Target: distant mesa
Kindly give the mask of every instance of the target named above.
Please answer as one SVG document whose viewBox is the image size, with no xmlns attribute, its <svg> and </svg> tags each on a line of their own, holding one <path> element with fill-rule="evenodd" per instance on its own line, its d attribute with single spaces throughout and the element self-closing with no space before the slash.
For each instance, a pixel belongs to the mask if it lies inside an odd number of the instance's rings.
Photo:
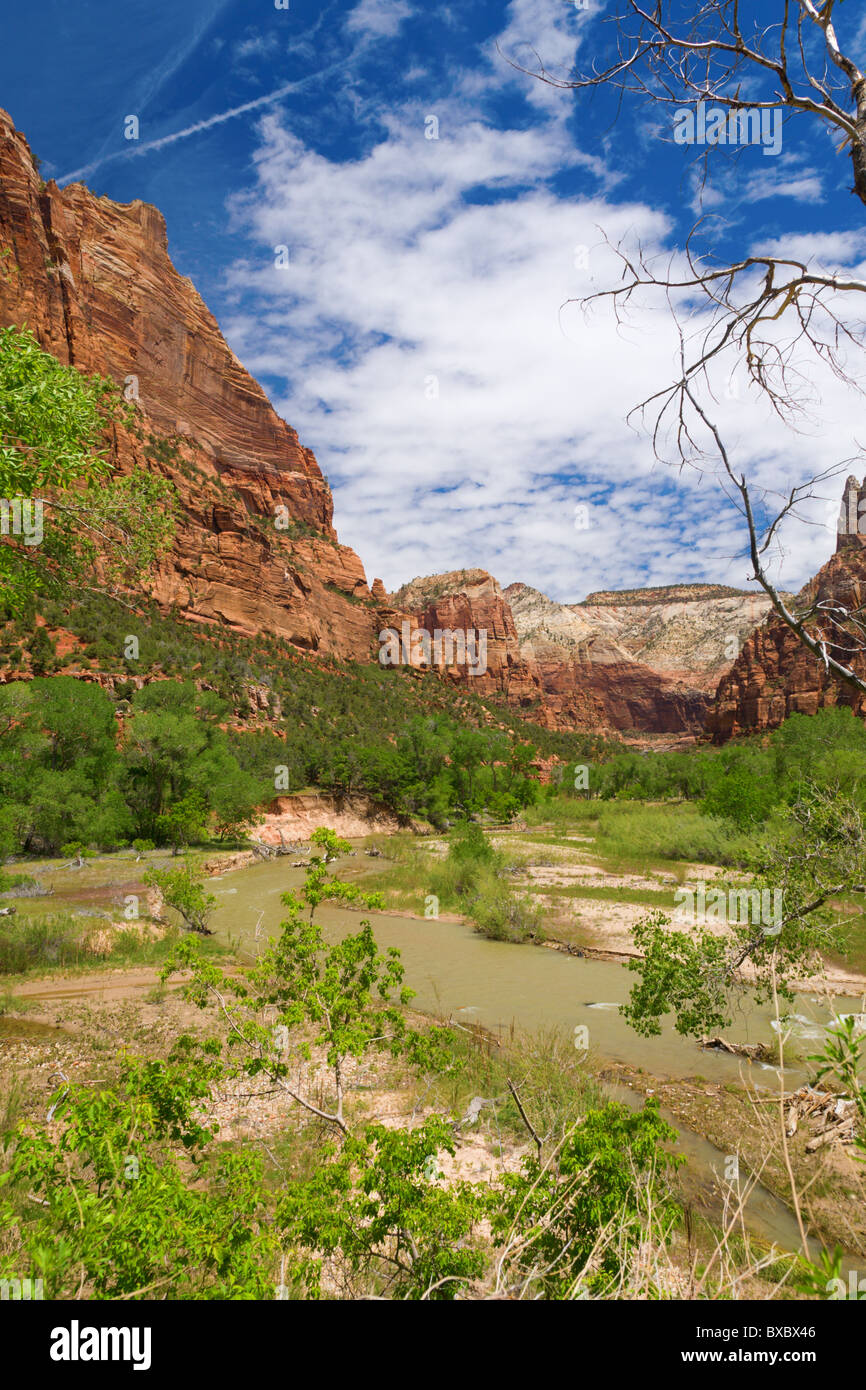
<svg viewBox="0 0 866 1390">
<path fill-rule="evenodd" d="M 653 604 L 687 602 L 713 599 L 751 597 L 752 591 L 715 584 L 694 583 L 634 589 L 595 591 L 589 594 L 581 601 L 580 606 L 591 606 L 635 604 Z"/>
</svg>

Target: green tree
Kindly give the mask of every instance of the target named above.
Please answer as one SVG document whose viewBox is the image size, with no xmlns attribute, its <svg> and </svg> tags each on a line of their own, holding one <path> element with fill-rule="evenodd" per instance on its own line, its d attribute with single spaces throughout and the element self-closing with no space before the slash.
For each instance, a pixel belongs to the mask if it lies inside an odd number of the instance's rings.
<svg viewBox="0 0 866 1390">
<path fill-rule="evenodd" d="M 170 806 L 156 819 L 156 830 L 158 837 L 172 846 L 172 853 L 176 856 L 182 846 L 188 846 L 192 840 L 204 838 L 207 828 L 208 812 L 205 798 L 200 792 L 191 791 Z"/>
<path fill-rule="evenodd" d="M 422 1034 L 407 1025 L 404 1009 L 413 993 L 402 985 L 404 971 L 396 950 L 379 953 L 369 921 L 361 921 L 359 931 L 329 945 L 314 920 L 315 909 L 325 900 L 360 903 L 370 908 L 384 907 L 380 893 L 365 893 L 327 873 L 327 860 L 350 847 L 331 830 L 320 828 L 310 838 L 324 853 L 312 857 L 300 895 L 283 894 L 289 914 L 244 981 L 226 975 L 220 967 L 203 959 L 192 941 L 182 942 L 164 970 L 164 979 L 178 969 L 191 969 L 194 977 L 184 990 L 201 1008 L 216 1003 L 229 1026 L 229 1046 L 239 1051 L 241 1068 L 251 1077 L 262 1072 L 303 1107 L 347 1135 L 350 1127 L 344 1112 L 346 1068 L 350 1060 L 361 1061 L 370 1051 L 405 1057 L 412 1062 L 430 1064 L 440 1044 L 440 1029 Z M 301 1038 L 293 1050 L 308 1061 L 313 1046 L 322 1048 L 333 1079 L 333 1104 L 328 1111 L 290 1081 L 292 1066 L 280 1056 L 286 1044 L 278 1040 L 299 1033 Z"/>
<path fill-rule="evenodd" d="M 30 651 L 32 670 L 38 676 L 43 676 L 50 670 L 56 655 L 55 646 L 44 626 L 37 626 L 30 644 Z"/>
<path fill-rule="evenodd" d="M 177 869 L 160 869 L 153 867 L 145 872 L 145 883 L 159 889 L 166 904 L 179 913 L 187 929 L 200 935 L 211 934 L 207 922 L 217 903 L 216 897 L 205 890 L 201 874 L 197 871 L 191 858 L 186 857 Z"/>
<path fill-rule="evenodd" d="M 141 1062 L 126 1057 L 115 1090 L 72 1083 L 58 1090 L 50 1111 L 55 1126 L 24 1126 L 3 1136 L 10 1163 L 0 1178 L 0 1226 L 18 1229 L 17 1249 L 0 1258 L 0 1274 L 20 1277 L 22 1266 L 45 1282 L 45 1296 L 51 1299 L 97 1298 L 256 1299 L 272 1297 L 277 1244 L 273 1223 L 264 1219 L 267 1213 L 260 1156 L 248 1152 L 219 1154 L 212 1166 L 202 1161 L 215 1132 L 200 1125 L 194 1114 L 222 1069 L 205 1044 L 200 1048 L 185 1038 L 166 1060 Z"/>
<path fill-rule="evenodd" d="M 570 1299 L 585 1290 L 601 1297 L 615 1295 L 627 1279 L 629 1257 L 641 1242 L 650 1238 L 663 1242 L 668 1236 L 677 1210 L 665 1182 L 665 1174 L 682 1162 L 662 1147 L 676 1138 L 676 1131 L 659 1116 L 658 1103 L 652 1098 L 636 1113 L 616 1101 L 592 1111 L 566 1137 L 552 1161 L 541 1162 L 535 1155 L 525 1159 L 522 1173 L 505 1175 L 503 1198 L 493 1214 L 493 1233 L 507 1248 L 519 1251 L 512 1261 L 512 1281 L 548 1298 Z"/>
<path fill-rule="evenodd" d="M 20 599 L 37 591 L 92 587 L 94 569 L 102 569 L 102 587 L 117 587 L 146 572 L 172 539 L 175 492 L 168 480 L 139 468 L 119 476 L 107 459 L 106 432 L 111 425 L 131 422 L 131 408 L 124 404 L 115 383 L 97 375 L 86 376 L 42 350 L 32 332 L 13 326 L 0 329 L 0 496 L 5 506 L 19 508 L 4 525 L 4 543 L 0 545 L 0 580 L 7 595 Z"/>
<path fill-rule="evenodd" d="M 738 753 L 727 767 L 721 760 L 715 765 L 707 793 L 700 806 L 704 814 L 728 819 L 739 829 L 747 829 L 766 820 L 772 808 L 779 800 L 779 792 L 768 772 L 766 756 L 759 752 L 750 756 Z"/>
<path fill-rule="evenodd" d="M 487 1257 L 477 1237 L 479 1225 L 490 1209 L 489 1191 L 462 1181 L 441 1183 L 439 1156 L 456 1152 L 453 1128 L 440 1117 L 432 1117 L 413 1130 L 368 1126 L 362 1135 L 350 1136 L 341 1147 L 331 1145 L 310 1179 L 290 1185 L 280 1200 L 276 1219 L 300 1266 L 305 1252 L 318 1252 L 305 1266 L 308 1293 L 319 1296 L 322 1257 L 339 1255 L 343 1265 L 372 1284 L 380 1298 L 453 1300 L 485 1272 Z"/>
<path fill-rule="evenodd" d="M 136 694 L 133 718 L 128 722 L 123 749 L 125 796 L 136 818 L 139 835 L 175 843 L 182 825 L 181 844 L 202 833 L 212 815 L 222 826 L 243 824 L 254 816 L 256 804 L 265 796 L 265 785 L 241 767 L 219 722 L 229 714 L 228 706 L 211 692 L 198 692 L 193 682 L 157 681 Z"/>
<path fill-rule="evenodd" d="M 56 852 L 65 841 L 110 846 L 128 835 L 132 822 L 119 789 L 119 761 L 115 745 L 116 727 L 113 703 L 97 685 L 67 677 L 56 677 L 0 687 L 0 794 L 4 810 L 1 820 L 16 849 Z"/>
<path fill-rule="evenodd" d="M 757 840 L 748 864 L 750 872 L 746 888 L 715 880 L 706 890 L 724 894 L 724 902 L 715 921 L 674 929 L 665 913 L 652 913 L 637 924 L 633 937 L 642 957 L 627 964 L 639 977 L 622 1012 L 636 1030 L 645 1035 L 659 1034 L 663 1015 L 673 1010 L 678 1032 L 697 1036 L 730 1025 L 733 999 L 747 984 L 759 1001 L 773 998 L 775 992 L 792 1000 L 796 978 L 814 970 L 816 953 L 840 947 L 842 934 L 832 904 L 842 894 L 863 892 L 866 878 L 866 841 L 860 810 L 840 793 L 807 786 L 801 799 L 785 810 L 779 828 Z M 731 906 L 731 887 L 739 895 Z"/>
</svg>

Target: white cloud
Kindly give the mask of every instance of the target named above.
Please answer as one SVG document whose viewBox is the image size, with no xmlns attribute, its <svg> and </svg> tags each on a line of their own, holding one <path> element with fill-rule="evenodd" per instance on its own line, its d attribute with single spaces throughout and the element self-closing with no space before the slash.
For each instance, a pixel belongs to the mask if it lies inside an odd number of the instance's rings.
<svg viewBox="0 0 866 1390">
<path fill-rule="evenodd" d="M 567 0 L 513 0 L 508 9 L 506 26 L 489 50 L 491 62 L 506 60 L 530 72 L 544 72 L 556 82 L 567 80 L 571 74 L 582 21 L 589 17 L 589 12 L 581 10 Z M 530 101 L 549 110 L 561 112 L 566 109 L 566 99 L 558 88 L 537 80 L 521 78 L 523 90 Z"/>
<path fill-rule="evenodd" d="M 273 31 L 266 34 L 256 33 L 238 42 L 233 49 L 237 59 L 244 60 L 254 57 L 263 57 L 274 53 L 279 47 L 279 39 Z"/>
<path fill-rule="evenodd" d="M 278 406 L 318 456 L 334 485 L 338 533 L 391 588 L 418 574 L 481 564 L 506 583 L 519 578 L 561 599 L 575 600 L 591 589 L 705 579 L 745 584 L 741 524 L 709 477 L 655 465 L 649 440 L 623 422 L 631 406 L 673 378 L 678 343 L 665 304 L 636 303 L 629 323 L 618 327 L 608 302 L 587 315 L 571 300 L 617 281 L 620 269 L 602 236 L 666 253 L 670 228 L 653 207 L 611 202 L 614 177 L 602 177 L 597 195 L 572 200 L 555 196 L 547 182 L 556 171 L 585 162 L 557 109 L 524 130 L 496 129 L 480 120 L 465 73 L 456 73 L 453 90 L 431 106 L 409 103 L 386 114 L 385 136 L 354 161 L 339 163 L 308 149 L 274 112 L 261 120 L 256 186 L 234 202 L 234 218 L 259 250 L 230 271 L 237 309 L 225 326 L 233 348 L 255 373 L 288 383 Z M 803 434 L 790 434 L 744 389 L 713 407 L 738 464 L 778 491 L 853 452 L 859 413 L 837 382 L 827 377 L 822 410 Z M 782 576 L 799 584 L 826 558 L 833 540 L 827 524 L 811 529 L 791 525 L 783 532 Z M 508 32 L 538 20 L 553 50 L 561 38 L 562 8 L 555 0 L 514 0 Z M 292 250 L 289 270 L 275 268 L 273 248 L 284 243 Z M 589 529 L 575 530 L 574 507 L 589 505 Z M 425 139 L 425 116 L 439 118 L 439 140 Z M 826 524 L 826 504 L 811 508 Z"/>
<path fill-rule="evenodd" d="M 778 197 L 787 197 L 800 201 L 818 204 L 822 198 L 822 181 L 817 174 L 811 173 L 787 178 L 781 174 L 768 174 L 763 170 L 751 175 L 742 194 L 744 201 L 752 203 Z"/>
<path fill-rule="evenodd" d="M 838 267 L 856 268 L 866 253 L 866 232 L 855 231 L 829 232 L 824 233 L 790 234 L 782 238 L 757 238 L 751 249 L 752 254 L 763 254 L 788 257 L 801 260 L 808 265 L 819 266 L 826 270 Z"/>
<path fill-rule="evenodd" d="M 412 13 L 411 6 L 404 0 L 360 0 L 347 18 L 346 27 L 349 32 L 367 34 L 373 37 L 392 37 L 397 34 L 403 21 Z"/>
</svg>

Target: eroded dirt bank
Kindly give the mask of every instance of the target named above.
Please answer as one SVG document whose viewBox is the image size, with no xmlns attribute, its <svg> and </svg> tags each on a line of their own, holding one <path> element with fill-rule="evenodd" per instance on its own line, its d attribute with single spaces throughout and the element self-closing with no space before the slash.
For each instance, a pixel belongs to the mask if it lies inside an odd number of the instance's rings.
<svg viewBox="0 0 866 1390">
<path fill-rule="evenodd" d="M 254 837 L 269 845 L 307 841 L 314 830 L 325 827 L 332 829 L 343 838 L 354 839 L 374 833 L 390 834 L 400 829 L 398 821 L 388 810 L 369 798 L 359 796 L 342 798 L 325 794 L 304 793 L 274 798 L 261 824 L 254 831 Z"/>
</svg>

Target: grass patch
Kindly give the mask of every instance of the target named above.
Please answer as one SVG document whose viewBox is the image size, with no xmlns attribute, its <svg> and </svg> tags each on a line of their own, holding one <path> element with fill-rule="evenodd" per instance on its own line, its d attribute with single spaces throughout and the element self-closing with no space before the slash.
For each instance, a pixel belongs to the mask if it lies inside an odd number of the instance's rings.
<svg viewBox="0 0 866 1390">
<path fill-rule="evenodd" d="M 541 910 L 527 894 L 515 891 L 511 878 L 512 871 L 525 865 L 522 857 L 517 864 L 509 855 L 492 847 L 480 826 L 470 821 L 457 826 L 450 836 L 448 851 L 444 857 L 437 856 L 431 847 L 407 834 L 379 838 L 377 844 L 387 862 L 374 876 L 365 876 L 363 886 L 385 892 L 390 906 L 422 913 L 433 906 L 435 916 L 442 909 L 462 915 L 489 939 L 519 943 L 543 938 Z"/>
<path fill-rule="evenodd" d="M 460 1029 L 453 1032 L 453 1065 L 446 1071 L 436 1076 L 429 1089 L 419 1094 L 419 1104 L 444 1108 L 460 1120 L 474 1096 L 493 1102 L 480 1110 L 476 1124 L 461 1131 L 467 1140 L 474 1132 L 495 1140 L 532 1142 L 507 1084 L 512 1079 L 531 1124 L 546 1145 L 555 1145 L 565 1132 L 591 1109 L 603 1105 L 608 1096 L 588 1068 L 585 1054 L 577 1052 L 570 1037 L 557 1030 L 544 1030 L 535 1034 L 521 1034 L 512 1029 L 499 1047 L 482 1031 Z"/>
<path fill-rule="evenodd" d="M 734 830 L 726 821 L 705 815 L 692 803 L 640 803 L 559 798 L 544 801 L 526 809 L 524 818 L 528 827 L 550 824 L 559 832 L 567 830 L 596 837 L 590 852 L 603 855 L 610 867 L 627 868 L 638 864 L 644 871 L 653 860 L 714 863 L 720 866 L 743 866 L 752 841 L 750 834 Z"/>
<path fill-rule="evenodd" d="M 58 970 L 92 970 L 107 966 L 161 965 L 183 934 L 178 928 L 170 928 L 159 938 L 152 938 L 139 930 L 138 923 L 114 932 L 106 939 L 111 924 L 102 917 L 80 917 L 67 912 L 40 917 L 16 917 L 9 920 L 0 932 L 0 976 L 19 976 L 46 973 Z M 201 943 L 205 952 L 224 953 L 225 948 L 206 938 Z"/>
<path fill-rule="evenodd" d="M 11 989 L 6 986 L 0 986 L 0 1018 L 13 1014 L 20 1015 L 25 1013 L 33 1007 L 32 1002 L 17 997 Z"/>
</svg>

